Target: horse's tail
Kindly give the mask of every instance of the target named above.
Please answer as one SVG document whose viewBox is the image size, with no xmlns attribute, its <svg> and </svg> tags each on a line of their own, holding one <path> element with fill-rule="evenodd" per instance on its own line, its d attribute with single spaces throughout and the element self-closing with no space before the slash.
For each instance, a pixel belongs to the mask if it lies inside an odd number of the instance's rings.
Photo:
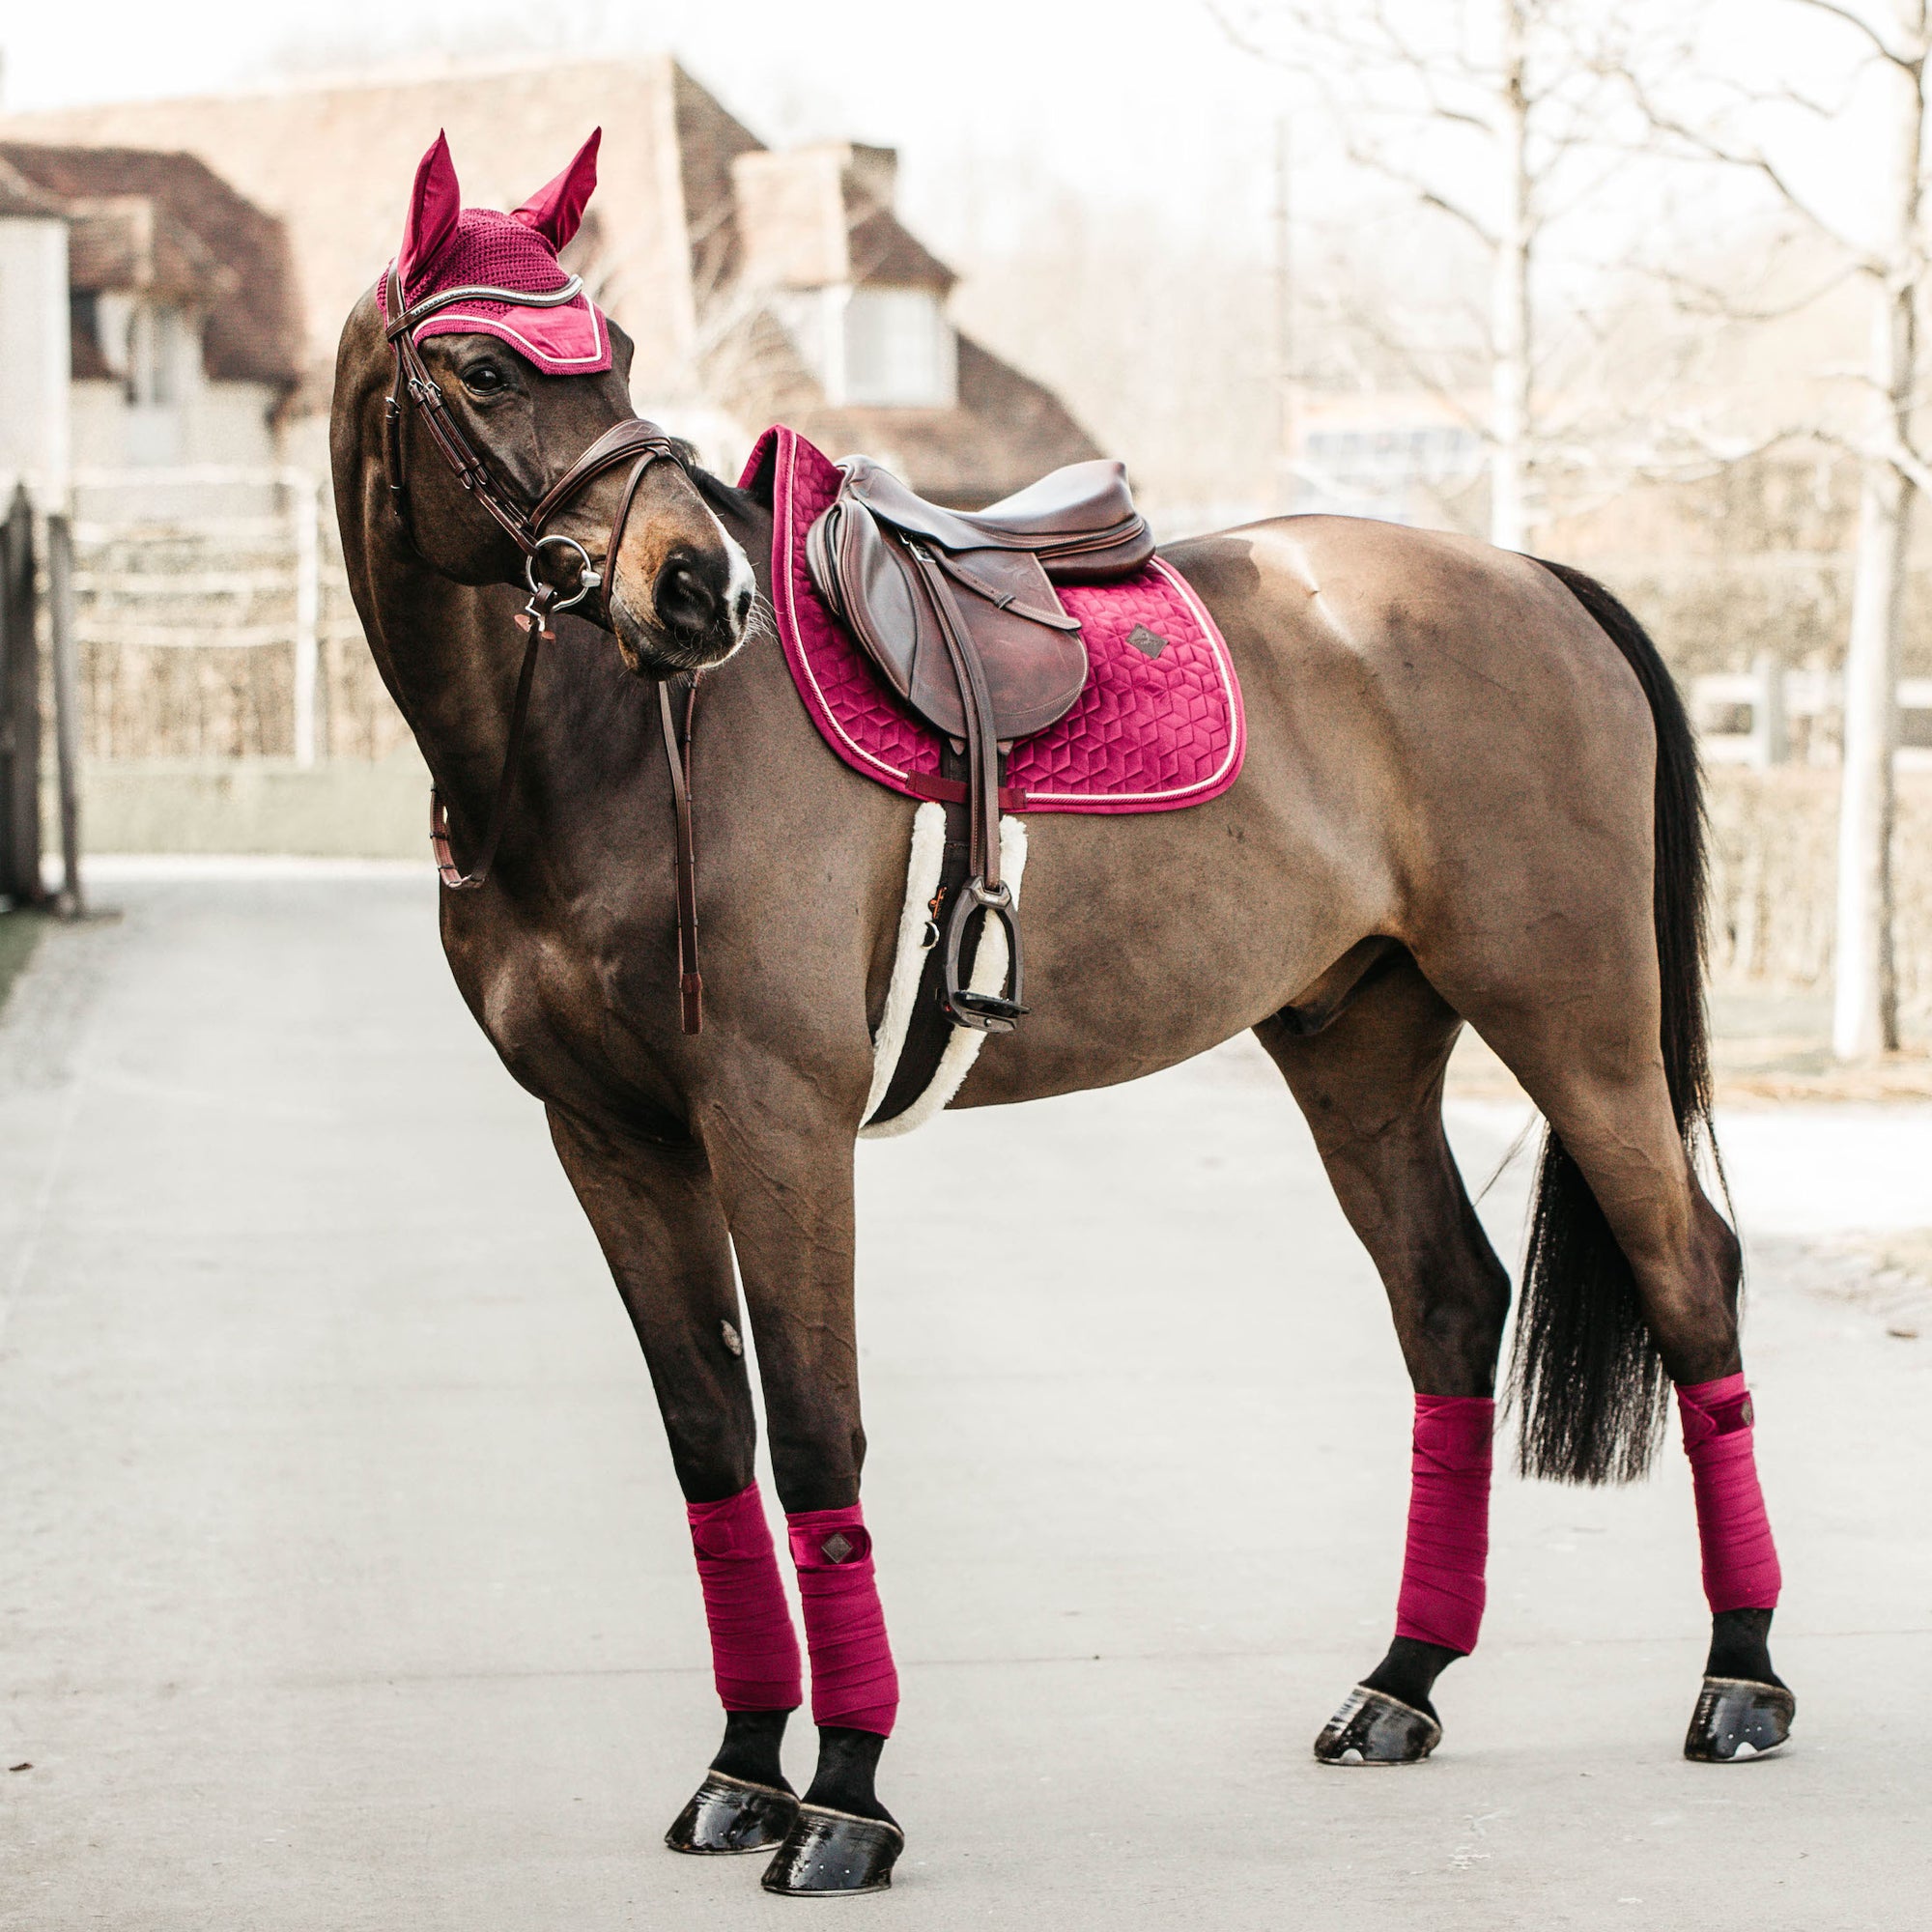
<svg viewBox="0 0 1932 1932">
<path fill-rule="evenodd" d="M 1586 1484 L 1632 1480 L 1645 1473 L 1662 1439 L 1669 1394 L 1669 1380 L 1641 1310 L 1633 1272 L 1580 1170 L 1552 1129 L 1545 1134 L 1510 1371 L 1511 1397 L 1520 1421 L 1519 1466 L 1522 1474 Z M 1539 558 L 1572 592 L 1622 652 L 1643 688 L 1655 725 L 1654 917 L 1662 992 L 1661 1044 L 1674 1115 L 1689 1153 L 1711 1135 L 1712 1094 L 1705 1002 L 1706 831 L 1701 775 L 1693 732 L 1677 688 L 1655 644 L 1625 606 L 1605 587 L 1576 569 Z"/>
</svg>

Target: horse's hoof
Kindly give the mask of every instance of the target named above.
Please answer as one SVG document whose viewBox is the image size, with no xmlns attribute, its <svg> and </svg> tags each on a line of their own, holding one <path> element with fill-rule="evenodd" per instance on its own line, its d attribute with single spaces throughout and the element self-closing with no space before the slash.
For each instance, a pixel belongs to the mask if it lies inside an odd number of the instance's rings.
<svg viewBox="0 0 1932 1932">
<path fill-rule="evenodd" d="M 1785 1686 L 1749 1680 L 1706 1675 L 1685 1738 L 1684 1756 L 1696 1762 L 1730 1763 L 1776 1749 L 1788 1740 L 1795 1712 L 1795 1697 Z"/>
<path fill-rule="evenodd" d="M 857 1894 L 889 1889 L 892 1870 L 905 1845 L 903 1834 L 895 1824 L 861 1817 L 803 1803 L 784 1841 L 762 1877 L 765 1890 L 792 1896 L 820 1896 Z"/>
<path fill-rule="evenodd" d="M 784 1840 L 798 1816 L 799 1801 L 790 1791 L 741 1780 L 712 1770 L 668 1830 L 664 1842 L 672 1850 L 687 1855 L 735 1855 L 763 1851 Z"/>
<path fill-rule="evenodd" d="M 1315 1741 L 1314 1753 L 1319 1762 L 1335 1765 L 1378 1766 L 1418 1763 L 1426 1759 L 1441 1740 L 1441 1726 L 1430 1716 L 1380 1691 L 1358 1685 Z"/>
</svg>

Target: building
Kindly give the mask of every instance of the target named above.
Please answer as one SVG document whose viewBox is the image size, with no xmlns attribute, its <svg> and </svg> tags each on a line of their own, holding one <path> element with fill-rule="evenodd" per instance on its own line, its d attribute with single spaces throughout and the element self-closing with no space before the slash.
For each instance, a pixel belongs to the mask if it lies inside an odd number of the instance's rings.
<svg viewBox="0 0 1932 1932">
<path fill-rule="evenodd" d="M 895 156 L 888 150 L 834 142 L 781 154 L 766 148 L 668 55 L 639 61 L 514 68 L 392 82 L 289 89 L 262 95 L 117 103 L 0 119 L 0 151 L 30 180 L 99 202 L 103 240 L 149 277 L 152 311 L 186 319 L 136 337 L 114 301 L 77 338 L 75 372 L 106 366 L 118 382 L 165 385 L 187 363 L 194 290 L 206 295 L 208 374 L 288 385 L 267 418 L 280 426 L 283 452 L 317 467 L 341 320 L 393 254 L 415 164 L 440 127 L 447 130 L 466 202 L 513 208 L 559 169 L 593 124 L 604 127 L 599 193 L 567 260 L 637 343 L 637 405 L 696 440 L 708 459 L 728 472 L 767 422 L 782 417 L 836 455 L 860 448 L 889 463 L 920 490 L 963 506 L 991 499 L 1056 466 L 1098 453 L 1054 395 L 957 331 L 946 311 L 954 277 L 900 222 L 894 210 Z M 210 241 L 200 217 L 222 190 L 234 199 L 236 245 Z M 166 441 L 131 389 L 129 455 Z M 111 207 L 122 192 L 147 198 L 149 230 Z M 157 150 L 124 178 L 114 157 Z M 261 223 L 279 222 L 286 256 Z"/>
<path fill-rule="evenodd" d="M 277 460 L 282 413 L 299 380 L 301 343 L 288 245 L 283 227 L 189 155 L 127 148 L 30 144 L 0 140 L 0 167 L 65 226 L 69 397 L 68 463 L 80 472 L 206 465 L 268 467 Z"/>
</svg>

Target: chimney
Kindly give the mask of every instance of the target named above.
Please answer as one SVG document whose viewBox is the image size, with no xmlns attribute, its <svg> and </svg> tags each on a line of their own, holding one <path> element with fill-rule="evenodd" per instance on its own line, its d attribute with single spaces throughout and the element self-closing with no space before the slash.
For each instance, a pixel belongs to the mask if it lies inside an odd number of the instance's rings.
<svg viewBox="0 0 1932 1932">
<path fill-rule="evenodd" d="M 736 156 L 731 166 L 746 278 L 754 285 L 798 289 L 823 288 L 848 282 L 854 277 L 848 235 L 853 219 L 879 209 L 891 210 L 895 187 L 896 153 L 894 149 L 846 143 L 822 143 L 784 152 L 758 150 Z"/>
</svg>

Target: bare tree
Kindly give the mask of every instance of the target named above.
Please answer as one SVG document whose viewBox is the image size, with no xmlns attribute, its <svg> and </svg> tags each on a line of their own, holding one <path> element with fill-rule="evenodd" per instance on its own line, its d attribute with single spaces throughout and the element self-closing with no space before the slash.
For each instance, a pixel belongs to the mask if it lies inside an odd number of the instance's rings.
<svg viewBox="0 0 1932 1932">
<path fill-rule="evenodd" d="M 1804 434 L 1833 440 L 1856 454 L 1861 476 L 1852 609 L 1844 673 L 1843 759 L 1838 835 L 1833 1043 L 1839 1059 L 1861 1059 L 1898 1047 L 1893 855 L 1898 671 L 1905 572 L 1915 497 L 1932 485 L 1932 469 L 1913 441 L 1914 417 L 1924 380 L 1918 305 L 1927 264 L 1924 223 L 1928 56 L 1932 56 L 1932 0 L 1778 0 L 1847 38 L 1855 92 L 1836 104 L 1822 103 L 1789 84 L 1726 83 L 1699 61 L 1706 86 L 1715 78 L 1724 87 L 1720 105 L 1696 117 L 1670 111 L 1656 93 L 1627 74 L 1653 130 L 1668 137 L 1688 156 L 1749 174 L 1786 217 L 1824 242 L 1872 291 L 1862 406 L 1849 434 L 1830 421 L 1794 425 Z M 1870 227 L 1858 233 L 1830 215 L 1760 140 L 1742 138 L 1773 109 L 1800 111 L 1843 147 L 1875 127 L 1885 150 L 1884 169 L 1869 181 Z"/>
<path fill-rule="evenodd" d="M 1482 365 L 1487 404 L 1471 409 L 1466 386 L 1424 373 L 1430 359 L 1401 327 L 1364 315 L 1353 320 L 1481 438 L 1487 453 L 1492 541 L 1521 550 L 1546 511 L 1545 469 L 1560 455 L 1539 408 L 1538 378 L 1551 348 L 1536 283 L 1550 231 L 1589 190 L 1592 164 L 1610 165 L 1599 124 L 1611 67 L 1601 17 L 1605 11 L 1564 0 L 1217 0 L 1216 14 L 1236 44 L 1284 68 L 1316 71 L 1349 156 L 1385 185 L 1450 222 L 1476 250 L 1488 295 L 1473 359 Z"/>
</svg>

